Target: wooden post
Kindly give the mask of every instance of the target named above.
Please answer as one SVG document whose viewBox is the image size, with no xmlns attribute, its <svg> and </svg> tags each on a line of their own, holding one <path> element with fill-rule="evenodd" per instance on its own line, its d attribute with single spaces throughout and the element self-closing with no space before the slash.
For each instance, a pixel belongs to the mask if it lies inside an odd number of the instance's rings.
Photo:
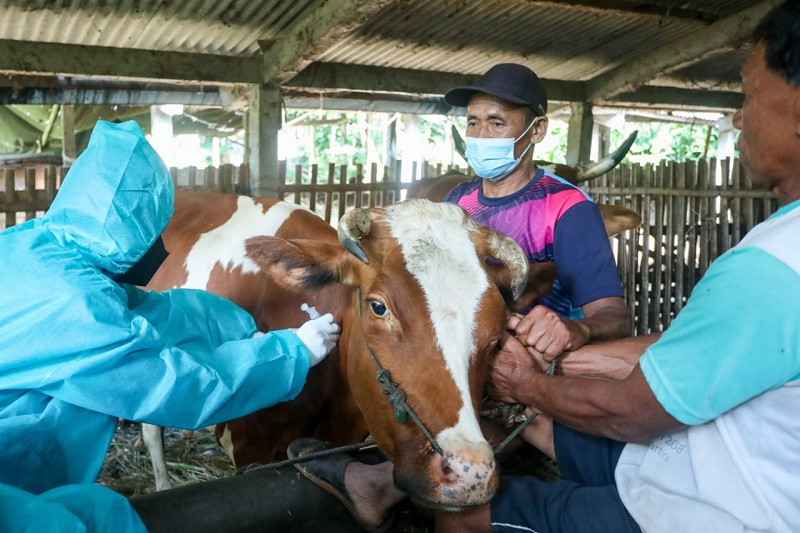
<svg viewBox="0 0 800 533">
<path fill-rule="evenodd" d="M 26 212 L 26 221 L 36 218 L 35 201 L 36 203 L 36 192 L 35 188 L 36 178 L 36 170 L 34 167 L 25 168 L 25 188 L 26 198 L 29 208 Z"/>
<path fill-rule="evenodd" d="M 13 227 L 16 223 L 16 212 L 12 210 L 12 206 L 16 198 L 15 183 L 15 168 L 7 168 L 4 170 L 5 184 L 5 203 L 6 207 L 5 220 L 5 228 Z"/>
</svg>

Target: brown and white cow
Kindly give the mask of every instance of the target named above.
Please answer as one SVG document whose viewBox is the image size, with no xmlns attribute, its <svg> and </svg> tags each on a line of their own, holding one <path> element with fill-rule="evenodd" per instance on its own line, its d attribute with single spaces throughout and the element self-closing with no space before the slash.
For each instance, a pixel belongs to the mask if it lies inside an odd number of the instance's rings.
<svg viewBox="0 0 800 533">
<path fill-rule="evenodd" d="M 485 503 L 493 494 L 498 480 L 492 451 L 481 432 L 476 414 L 490 357 L 504 332 L 507 306 L 525 306 L 549 290 L 555 274 L 551 265 L 529 265 L 520 248 L 509 237 L 476 224 L 458 206 L 421 200 L 402 202 L 385 208 L 352 210 L 340 221 L 339 232 L 305 208 L 284 202 L 207 192 L 177 191 L 174 217 L 162 236 L 171 255 L 148 287 L 158 290 L 181 286 L 206 289 L 229 298 L 251 313 L 262 331 L 298 326 L 309 317 L 300 308 L 306 302 L 321 313 L 332 312 L 343 328 L 338 347 L 322 363 L 310 371 L 305 387 L 296 399 L 217 426 L 217 438 L 238 466 L 281 459 L 292 439 L 311 435 L 339 444 L 356 442 L 371 434 L 395 466 L 395 483 L 425 505 L 450 508 Z M 395 420 L 392 406 L 382 391 L 369 349 L 405 392 L 407 400 L 441 449 L 441 456 L 410 419 L 403 424 Z"/>
</svg>

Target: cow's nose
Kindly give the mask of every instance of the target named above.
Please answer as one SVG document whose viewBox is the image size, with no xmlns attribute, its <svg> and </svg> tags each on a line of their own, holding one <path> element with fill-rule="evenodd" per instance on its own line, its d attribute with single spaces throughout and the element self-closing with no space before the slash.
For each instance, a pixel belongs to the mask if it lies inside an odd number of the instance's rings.
<svg viewBox="0 0 800 533">
<path fill-rule="evenodd" d="M 488 442 L 480 443 L 465 443 L 454 449 L 445 449 L 442 456 L 437 455 L 433 460 L 433 471 L 439 475 L 438 481 L 442 491 L 443 503 L 450 503 L 461 506 L 482 504 L 489 500 L 496 489 L 495 462 L 494 456 Z"/>
</svg>

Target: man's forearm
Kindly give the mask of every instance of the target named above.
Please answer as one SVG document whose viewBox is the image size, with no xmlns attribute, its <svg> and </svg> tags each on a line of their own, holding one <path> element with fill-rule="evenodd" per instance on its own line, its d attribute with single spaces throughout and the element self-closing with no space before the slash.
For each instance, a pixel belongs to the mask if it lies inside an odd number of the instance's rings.
<svg viewBox="0 0 800 533">
<path fill-rule="evenodd" d="M 547 416 L 577 430 L 626 442 L 647 442 L 666 431 L 682 427 L 680 423 L 667 413 L 658 402 L 649 387 L 640 369 L 636 366 L 630 376 L 622 380 L 613 380 L 577 377 L 551 376 L 539 373 L 527 376 L 528 382 L 526 387 L 518 392 L 517 397 L 521 403 L 543 413 Z"/>
<path fill-rule="evenodd" d="M 637 363 L 644 351 L 660 337 L 660 333 L 625 338 L 607 342 L 586 345 L 574 351 L 566 352 L 559 358 L 557 370 L 559 374 L 566 376 L 600 377 L 619 380 L 628 376 Z"/>
<path fill-rule="evenodd" d="M 585 318 L 577 320 L 588 332 L 587 343 L 606 341 L 630 336 L 631 320 L 630 314 L 622 298 L 606 298 L 581 306 Z"/>
</svg>

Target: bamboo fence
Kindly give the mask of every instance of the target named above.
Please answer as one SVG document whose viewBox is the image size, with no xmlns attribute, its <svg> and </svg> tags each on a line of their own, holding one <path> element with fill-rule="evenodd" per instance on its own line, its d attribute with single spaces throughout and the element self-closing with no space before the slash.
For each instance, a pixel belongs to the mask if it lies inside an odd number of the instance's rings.
<svg viewBox="0 0 800 533">
<path fill-rule="evenodd" d="M 634 320 L 631 333 L 640 334 L 664 330 L 683 306 L 695 285 L 713 260 L 739 242 L 750 229 L 775 211 L 778 204 L 770 192 L 752 189 L 738 161 L 710 161 L 664 162 L 658 165 L 621 165 L 596 180 L 583 184 L 584 190 L 598 202 L 625 206 L 642 215 L 643 225 L 611 239 L 628 304 Z M 402 200 L 410 183 L 395 178 L 402 175 L 402 162 L 390 167 L 330 164 L 292 167 L 291 172 L 281 163 L 278 191 L 279 198 L 307 207 L 334 225 L 343 214 L 353 208 L 383 206 Z M 6 189 L 0 192 L 1 229 L 42 215 L 51 203 L 64 176 L 64 169 L 40 165 L 35 167 L 2 169 Z M 248 168 L 225 165 L 220 167 L 170 169 L 176 186 L 194 189 L 207 188 L 232 193 L 249 194 L 251 189 Z M 414 163 L 409 173 L 411 180 L 443 174 L 449 169 Z"/>
</svg>

